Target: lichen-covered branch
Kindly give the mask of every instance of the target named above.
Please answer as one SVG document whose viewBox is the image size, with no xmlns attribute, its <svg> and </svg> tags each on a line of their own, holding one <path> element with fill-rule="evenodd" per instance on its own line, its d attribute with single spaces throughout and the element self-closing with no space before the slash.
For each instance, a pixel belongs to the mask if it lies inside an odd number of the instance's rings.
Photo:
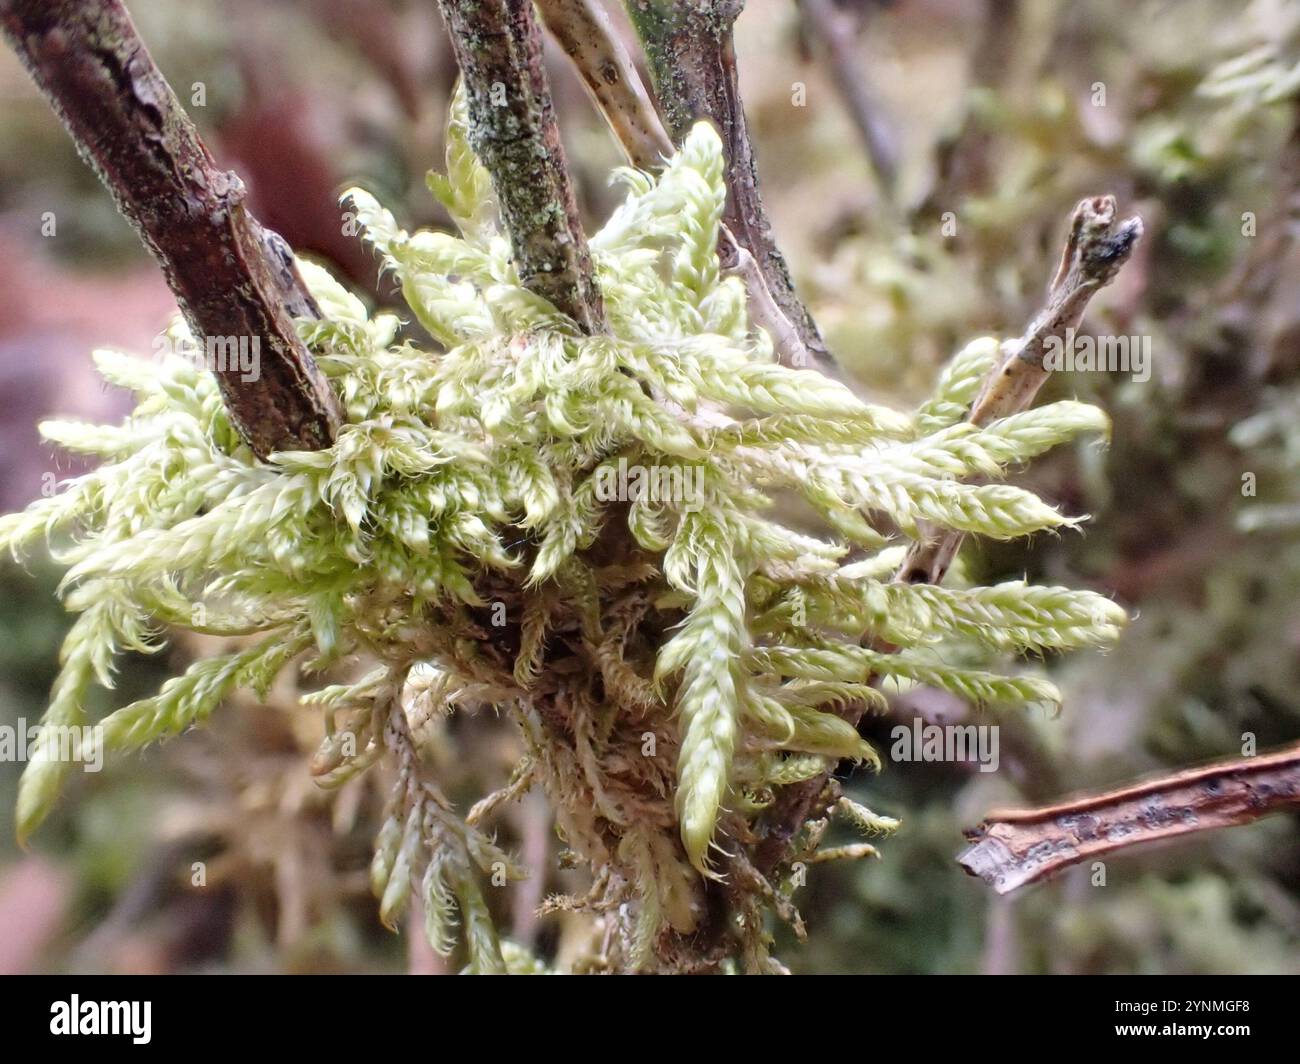
<svg viewBox="0 0 1300 1064">
<path fill-rule="evenodd" d="M 118 205 L 158 261 L 197 341 L 247 345 L 256 352 L 256 370 L 221 357 L 210 359 L 233 422 L 259 457 L 280 449 L 318 449 L 331 444 L 340 419 L 338 403 L 294 329 L 293 316 L 319 316 L 319 311 L 298 276 L 291 253 L 280 237 L 261 227 L 244 205 L 245 187 L 236 174 L 218 168 L 138 35 L 121 0 L 0 0 L 0 28 Z"/>
<path fill-rule="evenodd" d="M 1063 341 L 1069 329 L 1077 328 L 1092 297 L 1110 283 L 1132 253 L 1144 229 L 1138 217 L 1118 221 L 1116 200 L 1111 195 L 1083 199 L 1076 208 L 1058 271 L 1049 288 L 1047 302 L 1019 340 L 1004 345 L 1002 355 L 973 404 L 966 420 L 980 427 L 1028 408 L 1052 371 L 1043 362 L 1050 343 Z M 964 539 L 958 531 L 930 529 L 912 548 L 897 577 L 908 583 L 940 583 Z"/>
<path fill-rule="evenodd" d="M 673 142 L 680 143 L 697 120 L 705 117 L 714 123 L 722 137 L 726 161 L 727 200 L 723 220 L 726 232 L 734 241 L 734 251 L 725 238 L 719 243 L 724 265 L 741 274 L 760 277 L 778 317 L 770 321 L 758 320 L 772 335 L 784 364 L 802 367 L 816 364 L 825 371 L 834 372 L 835 365 L 811 315 L 795 292 L 787 264 L 777 246 L 758 186 L 756 168 L 740 95 L 733 42 L 733 26 L 744 5 L 743 0 L 626 0 L 627 10 L 646 51 L 657 94 Z M 748 252 L 753 264 L 740 252 Z"/>
<path fill-rule="evenodd" d="M 542 63 L 540 34 L 533 16 L 531 0 L 438 0 L 467 90 L 471 145 L 490 174 L 523 285 L 574 320 L 586 334 L 600 332 L 604 326 L 603 301 L 593 276 L 592 263 L 567 168 L 548 81 Z"/>
<path fill-rule="evenodd" d="M 959 856 L 958 863 L 970 874 L 979 877 L 1003 895 L 1072 865 L 1116 851 L 1174 838 L 1191 833 L 1249 823 L 1269 815 L 1300 808 L 1300 745 L 1271 754 L 1230 760 L 1039 809 L 991 812 L 978 826 L 965 832 L 972 845 Z"/>
</svg>

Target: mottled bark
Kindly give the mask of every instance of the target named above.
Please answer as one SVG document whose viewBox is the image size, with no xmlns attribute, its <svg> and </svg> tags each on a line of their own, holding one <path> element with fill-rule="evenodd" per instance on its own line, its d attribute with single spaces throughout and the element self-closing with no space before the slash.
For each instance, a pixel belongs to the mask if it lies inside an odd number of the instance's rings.
<svg viewBox="0 0 1300 1064">
<path fill-rule="evenodd" d="M 782 360 L 798 365 L 816 362 L 825 370 L 833 371 L 835 365 L 811 315 L 796 294 L 787 265 L 776 244 L 758 186 L 756 168 L 740 95 L 733 41 L 733 26 L 744 5 L 743 0 L 625 0 L 628 12 L 645 49 L 658 98 L 673 142 L 680 143 L 697 119 L 709 119 L 719 130 L 725 150 L 728 197 L 723 222 L 737 246 L 750 254 L 774 302 L 789 324 L 763 322 L 782 348 L 781 332 L 790 331 L 802 349 Z M 733 250 L 728 260 L 728 249 L 720 242 L 725 266 L 745 272 L 744 257 Z"/>
<path fill-rule="evenodd" d="M 439 0 L 467 90 L 471 145 L 490 174 L 523 286 L 546 299 L 588 333 L 600 332 L 604 325 L 603 300 L 594 278 L 591 259 L 568 172 L 547 77 L 542 64 L 540 34 L 533 16 L 531 0 Z"/>
<path fill-rule="evenodd" d="M 963 868 L 1005 894 L 1069 866 L 1122 849 L 1175 838 L 1189 833 L 1249 823 L 1265 816 L 1300 808 L 1300 746 L 1275 753 L 1232 760 L 1039 809 L 991 812 L 978 826 L 965 832 L 972 844 L 957 860 Z"/>
<path fill-rule="evenodd" d="M 143 44 L 120 0 L 0 0 L 0 28 L 72 135 L 83 158 L 94 169 L 158 262 L 196 338 L 217 355 L 212 364 L 233 422 L 260 458 L 278 449 L 316 449 L 330 445 L 341 418 L 338 403 L 293 327 L 293 316 L 319 316 L 319 310 L 300 280 L 290 251 L 279 237 L 260 226 L 244 205 L 245 187 L 235 173 L 219 169 Z M 255 367 L 234 365 L 221 354 L 242 341 L 255 356 Z"/>
</svg>

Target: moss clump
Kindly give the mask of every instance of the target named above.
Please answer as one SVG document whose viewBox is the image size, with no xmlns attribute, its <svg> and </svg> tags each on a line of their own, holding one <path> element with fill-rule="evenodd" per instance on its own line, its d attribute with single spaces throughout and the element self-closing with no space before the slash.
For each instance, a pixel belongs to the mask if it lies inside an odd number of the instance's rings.
<svg viewBox="0 0 1300 1064">
<path fill-rule="evenodd" d="M 421 893 L 434 946 L 448 950 L 458 918 L 474 971 L 527 967 L 516 948 L 499 944 L 475 877 L 481 872 L 523 873 L 475 827 L 495 803 L 541 783 L 568 844 L 594 866 L 596 886 L 585 904 L 617 926 L 611 962 L 623 968 L 681 968 L 701 960 L 677 947 L 706 918 L 708 878 L 726 872 L 729 919 L 711 954 L 770 969 L 762 912 L 791 910 L 745 857 L 776 788 L 817 776 L 840 759 L 877 760 L 835 705 L 883 702 L 870 680 L 937 685 L 982 703 L 1055 702 L 1049 682 L 953 665 L 936 651 L 944 639 L 997 651 L 1106 643 L 1124 620 L 1110 601 L 1087 592 L 1012 584 L 960 590 L 897 584 L 890 577 L 922 522 L 1005 539 L 1072 523 L 1029 492 L 987 480 L 1076 434 L 1106 428 L 1099 410 L 1063 402 L 977 428 L 960 420 L 999 344 L 977 340 L 954 360 L 934 399 L 913 416 L 863 402 L 835 381 L 775 365 L 767 335 L 750 330 L 740 281 L 721 275 L 715 251 L 724 198 L 722 146 L 710 126 L 698 125 L 659 178 L 626 171 L 627 199 L 591 243 L 610 331 L 589 337 L 520 285 L 459 110 L 449 136 L 448 175 L 430 181 L 464 234 L 407 233 L 364 191 L 349 193 L 349 205 L 442 354 L 397 341 L 398 319 L 368 311 L 319 267 L 302 267 L 327 320 L 300 323 L 347 415 L 333 447 L 257 460 L 235 433 L 211 376 L 176 358 L 152 364 L 99 352 L 104 378 L 137 394 L 137 409 L 121 428 L 46 423 L 49 440 L 104 459 L 100 468 L 0 524 L 0 542 L 15 550 L 44 534 L 67 569 L 62 592 L 79 618 L 68 639 L 46 724 L 81 725 L 88 685 L 110 685 L 117 651 L 157 649 L 159 625 L 247 636 L 237 653 L 197 662 L 154 696 L 116 710 L 101 723 L 109 749 L 132 749 L 200 724 L 235 687 L 263 687 L 291 661 L 313 671 L 355 657 L 374 666 L 360 679 L 307 697 L 330 723 L 312 772 L 333 786 L 388 757 L 398 774 L 372 872 L 384 919 L 396 922 L 413 888 Z M 423 725 L 435 712 L 492 704 L 518 722 L 527 751 L 510 786 L 462 820 L 427 778 L 419 756 Z M 19 830 L 29 833 L 51 807 L 67 765 L 35 759 L 23 779 Z M 835 533 L 819 539 L 782 522 L 767 496 L 778 491 L 794 499 Z M 864 650 L 863 633 L 900 652 Z"/>
</svg>

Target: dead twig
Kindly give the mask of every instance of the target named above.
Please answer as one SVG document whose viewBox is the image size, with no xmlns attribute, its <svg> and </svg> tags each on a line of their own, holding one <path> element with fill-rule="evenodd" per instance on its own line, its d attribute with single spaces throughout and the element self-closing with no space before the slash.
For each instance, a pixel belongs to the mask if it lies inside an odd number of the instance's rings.
<svg viewBox="0 0 1300 1064">
<path fill-rule="evenodd" d="M 537 0 L 536 6 L 543 23 L 572 62 L 588 91 L 632 165 L 641 170 L 652 171 L 675 149 L 628 51 L 619 38 L 606 11 L 597 0 Z"/>
<path fill-rule="evenodd" d="M 1235 759 L 1038 809 L 1014 811 L 994 811 L 965 835 L 973 844 L 957 858 L 959 865 L 1004 895 L 1066 867 L 1122 849 L 1162 841 L 1195 832 L 1250 823 L 1262 817 L 1300 807 L 1300 749 L 1298 745 L 1267 755 Z"/>
<path fill-rule="evenodd" d="M 1050 373 L 1043 363 L 1048 338 L 1064 336 L 1066 329 L 1077 326 L 1092 295 L 1111 280 L 1130 255 L 1143 229 L 1137 217 L 1117 223 L 1115 198 L 1106 196 L 1084 200 L 1076 207 L 1062 257 L 1045 306 L 1019 340 L 1005 345 L 1002 359 L 989 376 L 967 419 L 981 425 L 1027 408 Z M 789 858 L 790 844 L 806 821 L 823 816 L 827 805 L 829 774 L 781 788 L 768 814 L 765 834 L 760 843 L 754 863 L 766 876 Z M 916 542 L 894 578 L 899 581 L 940 583 L 963 538 L 960 533 L 929 528 L 927 538 Z M 856 725 L 865 707 L 851 703 L 840 714 Z"/>
<path fill-rule="evenodd" d="M 796 295 L 788 267 L 776 244 L 757 183 L 756 168 L 739 90 L 733 42 L 733 26 L 744 5 L 743 0 L 625 0 L 626 8 L 646 52 L 656 90 L 672 140 L 679 144 L 697 120 L 709 119 L 718 130 L 725 148 L 727 199 L 719 248 L 722 265 L 745 279 L 750 296 L 751 317 L 771 334 L 781 363 L 800 368 L 814 366 L 833 376 L 839 372 L 808 310 Z"/>
<path fill-rule="evenodd" d="M 975 425 L 984 425 L 1027 409 L 1052 371 L 1043 362 L 1049 346 L 1063 341 L 1069 329 L 1077 328 L 1092 297 L 1110 282 L 1132 253 L 1144 229 L 1138 217 L 1119 221 L 1114 196 L 1102 196 L 1082 200 L 1075 210 L 1057 274 L 1049 288 L 1047 302 L 1019 340 L 1003 344 L 1002 359 L 989 376 L 966 418 Z M 964 538 L 960 532 L 923 527 L 923 537 L 912 547 L 896 578 L 907 583 L 941 583 Z"/>
<path fill-rule="evenodd" d="M 339 404 L 293 326 L 293 316 L 320 316 L 319 309 L 302 283 L 287 245 L 275 234 L 263 228 L 244 206 L 246 190 L 238 175 L 217 167 L 176 97 L 146 49 L 120 0 L 0 0 L 0 29 L 74 139 L 83 158 L 90 164 L 160 265 L 194 335 L 210 356 L 229 355 L 230 345 L 248 344 L 255 352 L 256 371 L 251 374 L 243 358 L 209 357 L 233 423 L 260 458 L 278 449 L 317 449 L 330 445 L 341 419 Z"/>
</svg>

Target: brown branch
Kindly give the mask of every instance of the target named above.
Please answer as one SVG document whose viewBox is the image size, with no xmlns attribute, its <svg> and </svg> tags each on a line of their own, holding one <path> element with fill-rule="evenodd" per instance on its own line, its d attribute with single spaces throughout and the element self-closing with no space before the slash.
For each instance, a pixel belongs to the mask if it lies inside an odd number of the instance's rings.
<svg viewBox="0 0 1300 1064">
<path fill-rule="evenodd" d="M 1116 217 L 1116 203 L 1112 195 L 1084 199 L 1076 208 L 1058 272 L 1049 289 L 1047 302 L 1020 339 L 1004 345 L 1003 358 L 986 381 L 966 419 L 979 426 L 1028 409 L 1051 371 L 1043 365 L 1049 343 L 1063 341 L 1068 330 L 1078 327 L 1091 298 L 1111 281 L 1130 256 L 1143 231 L 1141 220 L 1135 217 L 1120 222 Z M 923 527 L 923 538 L 913 546 L 899 571 L 898 580 L 910 583 L 941 583 L 964 538 L 960 532 Z"/>
<path fill-rule="evenodd" d="M 881 115 L 881 108 L 869 85 L 858 71 L 861 61 L 856 53 L 853 31 L 832 0 L 799 0 L 799 5 L 809 28 L 823 43 L 836 88 L 857 131 L 886 200 L 892 202 L 896 189 L 898 165 L 895 137 Z"/>
<path fill-rule="evenodd" d="M 673 142 L 680 143 L 697 120 L 708 119 L 718 128 L 726 155 L 726 182 L 728 193 L 720 251 L 724 265 L 745 277 L 751 293 L 751 315 L 755 292 L 760 302 L 755 321 L 770 332 L 782 363 L 799 367 L 815 366 L 832 375 L 838 371 L 810 313 L 796 295 L 787 264 L 777 247 L 758 187 L 756 168 L 739 91 L 732 30 L 745 0 L 625 0 L 625 5 L 645 49 L 658 96 Z M 765 292 L 770 296 L 767 308 L 761 303 Z"/>
<path fill-rule="evenodd" d="M 620 41 L 598 0 L 538 0 L 537 6 L 544 23 L 570 58 L 631 164 L 645 171 L 656 171 L 675 148 L 626 48 Z M 740 244 L 724 223 L 719 231 L 718 254 L 724 268 L 740 277 L 745 286 L 750 321 L 769 333 L 781 364 L 802 368 L 813 366 L 814 360 L 800 334 L 775 299 L 757 260 Z"/>
<path fill-rule="evenodd" d="M 1066 329 L 1077 326 L 1092 295 L 1111 281 L 1131 253 L 1143 230 L 1139 218 L 1115 222 L 1116 205 L 1112 196 L 1083 200 L 1076 208 L 1057 274 L 1050 286 L 1047 303 L 1019 340 L 1004 346 L 1004 356 L 988 378 L 968 417 L 973 423 L 981 425 L 1027 408 L 1051 372 L 1042 365 L 1049 337 L 1064 337 Z M 830 777 L 826 775 L 782 788 L 767 815 L 767 829 L 758 846 L 754 864 L 767 876 L 788 858 L 791 840 L 796 838 L 804 823 L 824 815 Z M 914 583 L 940 583 L 961 542 L 962 534 L 922 526 L 928 537 L 912 547 L 894 579 Z M 860 704 L 845 706 L 840 714 L 855 725 L 865 708 Z M 896 648 L 876 646 L 886 652 Z"/>
<path fill-rule="evenodd" d="M 549 85 L 542 63 L 541 39 L 529 0 L 438 0 L 467 90 L 471 145 L 490 174 L 523 286 L 546 299 L 589 334 L 604 330 L 604 311 L 564 154 Z"/>
<path fill-rule="evenodd" d="M 0 28 L 74 139 L 83 158 L 94 169 L 158 262 L 196 339 L 204 343 L 233 423 L 260 458 L 278 449 L 316 449 L 330 445 L 341 418 L 338 402 L 294 329 L 293 316 L 321 316 L 318 308 L 303 286 L 289 249 L 278 236 L 263 228 L 244 206 L 245 187 L 235 173 L 219 169 L 140 39 L 121 0 L 0 0 Z M 245 342 L 254 353 L 253 366 L 230 365 L 230 346 Z"/>
<path fill-rule="evenodd" d="M 1190 833 L 1249 823 L 1266 816 L 1300 807 L 1300 749 L 1300 744 L 1271 754 L 1230 760 L 1043 808 L 1017 811 L 994 811 L 965 835 L 973 844 L 956 859 L 963 868 L 1005 894 L 1069 866 L 1122 849 L 1174 838 Z"/>
<path fill-rule="evenodd" d="M 607 13 L 597 0 L 537 0 L 537 8 L 543 23 L 568 56 L 632 165 L 641 170 L 652 171 L 660 166 L 664 158 L 672 154 L 674 147 L 629 53 L 617 35 Z"/>
</svg>

